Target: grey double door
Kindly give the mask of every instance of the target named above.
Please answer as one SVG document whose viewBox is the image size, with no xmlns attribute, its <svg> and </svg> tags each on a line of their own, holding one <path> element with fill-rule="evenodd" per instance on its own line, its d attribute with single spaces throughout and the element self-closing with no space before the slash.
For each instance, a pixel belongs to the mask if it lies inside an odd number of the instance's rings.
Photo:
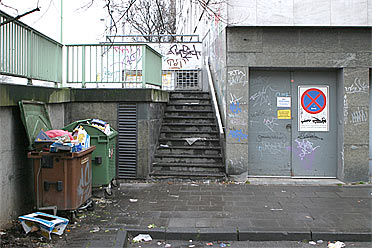
<svg viewBox="0 0 372 248">
<path fill-rule="evenodd" d="M 249 105 L 248 151 L 249 155 L 249 174 L 260 176 L 327 177 L 336 177 L 337 171 L 337 160 L 336 83 L 337 75 L 335 71 L 263 71 L 258 70 L 250 72 Z M 299 111 L 302 101 L 306 101 L 301 110 L 312 103 L 315 109 L 326 106 L 326 119 L 329 129 L 323 130 L 299 131 Z M 317 96 L 317 88 L 327 88 L 326 101 L 321 101 L 323 96 Z M 318 123 L 322 124 L 322 120 L 314 117 L 308 120 L 310 125 Z M 309 89 L 314 91 L 304 94 L 299 88 Z"/>
</svg>

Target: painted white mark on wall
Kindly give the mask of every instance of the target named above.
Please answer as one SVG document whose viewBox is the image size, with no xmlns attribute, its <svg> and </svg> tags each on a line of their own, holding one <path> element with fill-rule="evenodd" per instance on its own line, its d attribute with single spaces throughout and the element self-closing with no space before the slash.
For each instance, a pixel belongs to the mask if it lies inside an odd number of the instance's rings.
<svg viewBox="0 0 372 248">
<path fill-rule="evenodd" d="M 359 78 L 355 78 L 354 83 L 350 86 L 345 88 L 346 95 L 347 94 L 364 93 L 368 94 L 369 85 L 367 84 L 368 83 L 363 81 Z"/>
<path fill-rule="evenodd" d="M 269 142 L 263 141 L 265 142 L 262 142 L 256 147 L 261 154 L 261 158 L 263 154 L 282 154 L 286 152 L 287 148 L 285 143 L 279 142 Z"/>
<path fill-rule="evenodd" d="M 268 105 L 270 106 L 272 104 L 270 98 L 270 94 L 277 91 L 273 90 L 270 85 L 268 85 L 261 88 L 263 89 L 251 95 L 250 100 L 253 101 L 253 106 L 257 106 L 257 105 L 261 106 L 264 105 Z"/>
<path fill-rule="evenodd" d="M 361 110 L 358 106 L 358 110 L 355 111 L 351 113 L 351 120 L 352 124 L 357 125 L 359 125 L 367 122 L 368 120 L 368 113 L 362 109 Z"/>
<path fill-rule="evenodd" d="M 347 124 L 348 120 L 348 115 L 349 111 L 348 100 L 346 93 L 344 96 L 344 124 Z"/>
<path fill-rule="evenodd" d="M 275 120 L 276 118 L 271 117 L 271 119 L 267 119 L 265 118 L 263 119 L 263 123 L 271 132 L 275 132 L 274 129 L 275 126 L 280 125 L 277 123 L 275 123 Z"/>
<path fill-rule="evenodd" d="M 228 82 L 230 86 L 241 84 L 244 86 L 248 83 L 246 75 L 246 73 L 240 70 L 233 70 L 228 72 Z"/>
</svg>

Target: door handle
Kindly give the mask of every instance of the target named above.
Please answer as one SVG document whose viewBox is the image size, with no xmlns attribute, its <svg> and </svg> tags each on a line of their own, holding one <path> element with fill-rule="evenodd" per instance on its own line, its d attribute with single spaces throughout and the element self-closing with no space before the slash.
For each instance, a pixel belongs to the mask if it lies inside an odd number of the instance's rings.
<svg viewBox="0 0 372 248">
<path fill-rule="evenodd" d="M 291 124 L 287 124 L 286 127 L 286 129 L 291 129 L 292 125 Z"/>
</svg>

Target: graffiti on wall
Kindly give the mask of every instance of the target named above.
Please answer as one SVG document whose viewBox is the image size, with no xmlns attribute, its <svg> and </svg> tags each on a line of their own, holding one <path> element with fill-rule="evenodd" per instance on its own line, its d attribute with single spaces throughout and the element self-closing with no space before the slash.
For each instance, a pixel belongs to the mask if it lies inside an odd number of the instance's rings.
<svg viewBox="0 0 372 248">
<path fill-rule="evenodd" d="M 351 112 L 351 123 L 355 125 L 358 125 L 369 122 L 368 121 L 368 114 L 365 110 L 358 107 L 356 111 Z"/>
<path fill-rule="evenodd" d="M 133 81 L 128 79 L 128 73 L 132 75 L 135 70 L 137 74 L 141 74 L 142 66 L 142 51 L 141 46 L 115 46 L 111 48 L 108 48 L 102 55 L 101 61 L 103 70 L 102 73 L 102 79 L 96 80 L 99 81 L 117 82 L 124 81 Z M 140 81 L 141 79 L 137 79 L 134 81 Z"/>
<path fill-rule="evenodd" d="M 243 99 L 245 98 L 244 94 L 241 89 L 241 87 L 246 85 L 248 80 L 247 79 L 247 73 L 242 70 L 237 69 L 228 71 L 228 81 L 230 88 L 231 86 L 230 93 L 230 97 L 229 114 L 228 112 L 229 120 L 229 137 L 233 138 L 235 141 L 240 142 L 249 138 L 245 131 L 247 123 L 246 112 L 247 111 L 243 106 L 247 105 L 247 101 Z M 236 90 L 233 88 L 238 87 Z"/>
<path fill-rule="evenodd" d="M 314 143 L 313 143 L 307 139 L 296 139 L 295 141 L 297 144 L 297 148 L 299 151 L 298 155 L 301 160 L 302 160 L 308 155 L 312 154 L 316 149 L 320 147 L 318 144 L 318 146 L 314 146 Z"/>
<path fill-rule="evenodd" d="M 164 56 L 163 60 L 166 62 L 165 66 L 166 66 L 165 70 L 191 69 L 200 69 L 201 49 L 201 44 L 173 44 L 171 43 L 165 52 L 162 52 Z"/>
<path fill-rule="evenodd" d="M 368 83 L 363 81 L 359 78 L 357 78 L 359 77 L 355 78 L 353 83 L 350 86 L 346 87 L 345 88 L 345 93 L 347 94 L 364 93 L 368 94 L 368 90 L 369 88 Z"/>
</svg>

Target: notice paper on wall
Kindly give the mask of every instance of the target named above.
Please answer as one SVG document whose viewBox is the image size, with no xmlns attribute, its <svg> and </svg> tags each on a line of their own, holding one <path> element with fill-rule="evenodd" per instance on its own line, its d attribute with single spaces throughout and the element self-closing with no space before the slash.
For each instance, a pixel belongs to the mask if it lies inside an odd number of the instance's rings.
<svg viewBox="0 0 372 248">
<path fill-rule="evenodd" d="M 280 119 L 291 119 L 291 110 L 289 109 L 284 109 L 282 110 L 277 110 L 277 118 Z"/>
<path fill-rule="evenodd" d="M 292 107 L 291 106 L 291 97 L 277 97 L 277 107 L 288 108 Z"/>
</svg>

